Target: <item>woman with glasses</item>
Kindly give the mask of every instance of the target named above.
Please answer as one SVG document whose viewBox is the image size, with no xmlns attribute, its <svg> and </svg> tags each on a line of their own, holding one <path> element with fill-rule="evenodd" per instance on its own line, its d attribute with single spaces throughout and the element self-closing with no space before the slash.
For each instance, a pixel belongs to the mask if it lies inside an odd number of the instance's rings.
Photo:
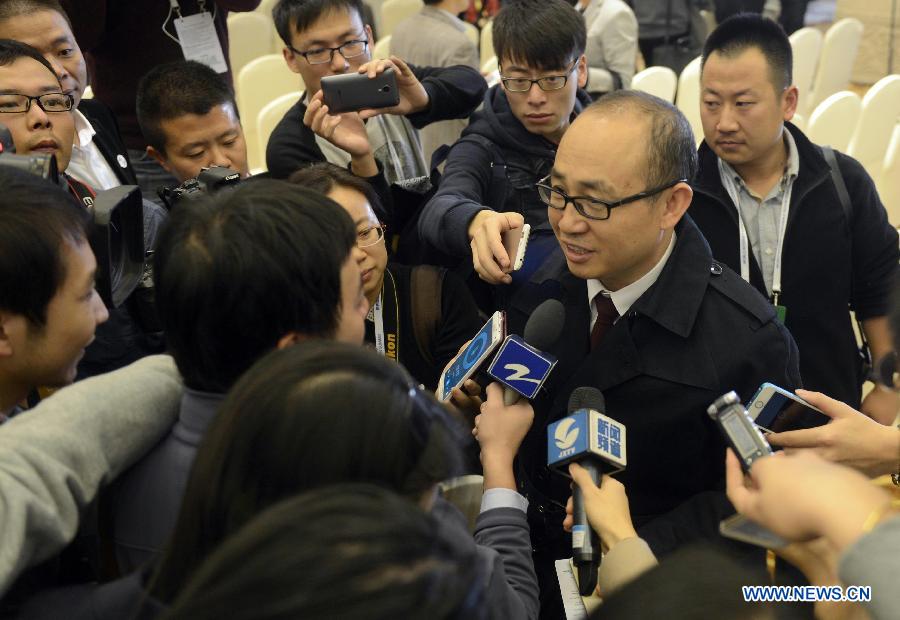
<svg viewBox="0 0 900 620">
<path fill-rule="evenodd" d="M 433 391 L 436 387 L 440 373 L 459 350 L 479 329 L 483 323 L 470 294 L 460 279 L 447 271 L 428 266 L 407 266 L 389 261 L 384 225 L 376 218 L 373 208 L 379 201 L 371 186 L 346 170 L 325 162 L 298 171 L 291 178 L 292 182 L 323 193 L 343 207 L 357 224 L 357 245 L 363 250 L 364 258 L 360 263 L 364 292 L 370 304 L 370 311 L 366 326 L 366 342 L 387 357 L 400 361 L 419 383 Z"/>
</svg>

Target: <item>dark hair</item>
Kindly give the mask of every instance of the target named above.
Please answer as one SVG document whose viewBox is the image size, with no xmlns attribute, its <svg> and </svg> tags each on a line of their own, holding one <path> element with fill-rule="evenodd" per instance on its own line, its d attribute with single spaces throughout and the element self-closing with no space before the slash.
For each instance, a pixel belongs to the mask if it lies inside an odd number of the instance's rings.
<svg viewBox="0 0 900 620">
<path fill-rule="evenodd" d="M 301 33 L 307 29 L 323 16 L 329 13 L 344 10 L 348 12 L 356 11 L 364 25 L 366 21 L 362 0 L 279 0 L 272 10 L 272 15 L 278 34 L 285 44 L 290 46 L 292 38 L 291 33 L 292 25 L 296 32 Z"/>
<path fill-rule="evenodd" d="M 237 112 L 233 90 L 225 78 L 206 65 L 195 61 L 176 61 L 155 66 L 142 77 L 138 84 L 136 95 L 136 115 L 142 132 L 149 145 L 165 154 L 166 136 L 160 123 L 188 114 L 205 115 L 216 105 L 231 104 Z"/>
<path fill-rule="evenodd" d="M 513 2 L 506 2 L 494 19 L 493 32 L 493 46 L 501 65 L 507 60 L 526 64 L 530 68 L 541 70 L 553 70 L 567 67 L 573 60 L 584 53 L 586 42 L 586 28 L 583 16 L 570 5 L 562 0 L 517 0 Z"/>
<path fill-rule="evenodd" d="M 58 80 L 55 70 L 39 51 L 30 45 L 10 39 L 0 39 L 0 66 L 7 66 L 22 58 L 30 58 L 39 62 L 48 69 L 57 81 Z"/>
<path fill-rule="evenodd" d="M 264 508 L 295 493 L 344 482 L 374 483 L 417 500 L 433 485 L 457 473 L 459 456 L 453 434 L 456 429 L 444 408 L 429 394 L 419 390 L 403 367 L 367 348 L 333 341 L 311 341 L 272 352 L 251 368 L 236 384 L 220 407 L 194 462 L 174 534 L 168 542 L 152 586 L 152 593 L 165 602 L 173 600 L 188 576 L 218 544 Z"/>
<path fill-rule="evenodd" d="M 59 13 L 66 21 L 71 29 L 71 22 L 66 12 L 57 0 L 3 0 L 0 4 L 0 21 L 24 15 L 30 15 L 35 12 L 47 10 Z"/>
<path fill-rule="evenodd" d="M 329 337 L 336 331 L 341 307 L 341 270 L 356 241 L 355 226 L 346 212 L 321 194 L 280 181 L 265 179 L 245 183 L 234 189 L 178 204 L 160 234 L 154 265 L 158 313 L 166 333 L 167 343 L 188 388 L 224 393 L 242 373 L 287 334 L 295 331 L 315 337 Z"/>
<path fill-rule="evenodd" d="M 235 533 L 204 562 L 164 618 L 168 620 L 319 618 L 366 619 L 427 618 L 435 620 L 485 618 L 484 587 L 477 554 L 472 546 L 461 547 L 443 535 L 439 522 L 407 499 L 373 485 L 352 485 L 346 484 L 311 491 L 273 505 Z"/>
<path fill-rule="evenodd" d="M 45 326 L 47 306 L 65 280 L 67 268 L 62 255 L 64 242 L 79 244 L 87 242 L 89 219 L 89 213 L 77 204 L 69 193 L 57 186 L 35 175 L 0 164 L 0 185 L 3 189 L 0 199 L 0 306 L 3 310 L 23 316 L 36 328 Z"/>
<path fill-rule="evenodd" d="M 757 14 L 741 13 L 725 20 L 708 36 L 703 49 L 701 64 L 701 73 L 710 56 L 717 52 L 726 57 L 735 57 L 750 48 L 758 48 L 766 59 L 769 69 L 771 81 L 777 94 L 793 84 L 792 72 L 793 54 L 789 38 L 779 23 Z"/>
<path fill-rule="evenodd" d="M 376 213 L 381 213 L 381 203 L 379 197 L 370 184 L 361 178 L 353 174 L 346 169 L 328 162 L 319 162 L 295 171 L 289 178 L 289 182 L 326 195 L 337 186 L 345 187 L 356 191 L 362 194 Z"/>
<path fill-rule="evenodd" d="M 648 188 L 656 187 L 677 179 L 692 180 L 698 169 L 698 162 L 695 139 L 690 124 L 681 111 L 669 102 L 644 92 L 632 90 L 617 90 L 606 94 L 588 107 L 583 114 L 597 114 L 631 112 L 649 120 L 650 131 L 645 146 L 647 165 L 645 175 Z"/>
<path fill-rule="evenodd" d="M 711 618 L 747 619 L 752 618 L 775 618 L 771 608 L 763 603 L 746 602 L 742 595 L 741 586 L 765 585 L 765 580 L 759 575 L 738 564 L 722 552 L 708 546 L 684 547 L 669 556 L 656 567 L 638 577 L 604 599 L 603 605 L 592 615 L 591 619 L 634 620 L 657 617 L 675 620 L 704 620 Z"/>
</svg>

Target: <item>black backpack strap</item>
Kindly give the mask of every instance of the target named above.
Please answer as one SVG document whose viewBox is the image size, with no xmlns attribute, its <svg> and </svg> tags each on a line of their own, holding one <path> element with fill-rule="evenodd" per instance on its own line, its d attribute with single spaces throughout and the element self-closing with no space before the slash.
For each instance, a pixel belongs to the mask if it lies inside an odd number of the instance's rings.
<svg viewBox="0 0 900 620">
<path fill-rule="evenodd" d="M 437 330 L 441 320 L 442 292 L 443 278 L 447 270 L 427 265 L 421 265 L 412 268 L 410 272 L 410 287 L 412 326 L 414 335 L 421 357 L 432 367 L 435 362 L 432 350 Z"/>
<path fill-rule="evenodd" d="M 838 195 L 845 217 L 848 229 L 848 232 L 852 231 L 853 211 L 852 202 L 837 161 L 834 150 L 828 146 L 822 146 L 821 150 L 830 168 L 832 180 Z"/>
<path fill-rule="evenodd" d="M 836 190 L 846 221 L 847 233 L 852 243 L 853 215 L 853 205 L 842 174 L 840 170 L 834 150 L 828 146 L 821 146 L 822 153 L 830 168 L 832 180 Z M 862 321 L 856 316 L 858 337 L 857 342 L 863 367 L 863 379 L 865 379 L 874 364 L 863 326 Z"/>
</svg>

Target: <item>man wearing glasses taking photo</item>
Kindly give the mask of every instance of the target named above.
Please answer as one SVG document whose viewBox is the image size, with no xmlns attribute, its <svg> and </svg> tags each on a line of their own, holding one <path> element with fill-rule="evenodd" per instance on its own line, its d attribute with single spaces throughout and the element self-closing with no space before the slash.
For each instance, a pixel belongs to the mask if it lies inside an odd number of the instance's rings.
<svg viewBox="0 0 900 620">
<path fill-rule="evenodd" d="M 425 176 L 429 173 L 416 130 L 436 121 L 467 117 L 478 104 L 486 87 L 484 80 L 473 68 L 462 66 L 443 68 L 411 67 L 398 58 L 372 61 L 372 53 L 375 42 L 371 27 L 364 22 L 362 0 L 280 0 L 272 11 L 276 27 L 285 45 L 283 55 L 291 71 L 300 75 L 305 92 L 274 129 L 266 150 L 267 169 L 275 178 L 287 178 L 298 169 L 312 163 L 326 161 L 350 168 L 358 177 L 375 177 L 381 170 L 389 183 Z M 394 107 L 333 115 L 323 105 L 320 85 L 322 77 L 366 71 L 371 79 L 388 68 L 395 69 L 401 103 Z"/>
<path fill-rule="evenodd" d="M 614 91 L 583 111 L 562 138 L 550 175 L 536 186 L 564 258 L 551 256 L 514 295 L 506 309 L 509 333 L 520 333 L 534 309 L 548 298 L 560 299 L 566 310 L 565 331 L 549 352 L 560 360 L 534 404 L 535 421 L 519 452 L 519 492 L 529 500 L 529 518 L 543 605 L 548 617 L 556 580 L 553 561 L 571 556 L 571 539 L 561 528 L 570 481 L 547 469 L 547 425 L 567 415 L 567 400 L 577 387 L 598 388 L 605 396 L 606 414 L 627 427 L 627 467 L 618 478 L 627 487 L 634 523 L 658 557 L 697 539 L 719 540 L 717 522 L 731 511 L 724 495 L 723 440 L 705 410 L 719 395 L 735 389 L 746 401 L 765 380 L 790 389 L 800 384 L 797 347 L 769 303 L 731 270 L 715 261 L 704 238 L 686 213 L 693 195 L 687 181 L 696 173 L 695 141 L 688 121 L 670 103 L 638 91 Z"/>
<path fill-rule="evenodd" d="M 586 38 L 584 17 L 564 0 L 526 0 L 505 4 L 493 22 L 493 44 L 499 60 L 501 83 L 488 90 L 482 109 L 472 116 L 470 124 L 448 154 L 439 189 L 423 210 L 419 232 L 432 248 L 472 266 L 480 278 L 491 285 L 513 283 L 512 261 L 502 242 L 503 233 L 514 235 L 527 223 L 532 228 L 524 265 L 514 276 L 519 283 L 551 252 L 558 252 L 547 218 L 545 205 L 539 200 L 534 184 L 548 174 L 560 140 L 574 118 L 591 102 L 584 88 L 588 76 L 584 53 Z M 493 303 L 497 303 L 499 290 L 492 287 Z"/>
</svg>

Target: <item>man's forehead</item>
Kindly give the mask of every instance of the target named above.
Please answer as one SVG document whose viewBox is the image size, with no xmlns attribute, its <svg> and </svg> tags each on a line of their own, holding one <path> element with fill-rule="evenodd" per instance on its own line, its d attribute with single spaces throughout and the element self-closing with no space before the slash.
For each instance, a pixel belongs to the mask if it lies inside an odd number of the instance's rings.
<svg viewBox="0 0 900 620">
<path fill-rule="evenodd" d="M 364 25 L 360 15 L 355 11 L 342 8 L 337 8 L 324 13 L 306 29 L 301 32 L 297 31 L 295 24 L 290 25 L 293 34 L 293 38 L 306 44 L 315 43 L 330 43 L 351 34 L 359 34 L 363 31 Z"/>
<path fill-rule="evenodd" d="M 0 66 L 0 91 L 13 92 L 36 95 L 48 92 L 57 92 L 61 88 L 58 80 L 55 75 L 41 63 L 31 58 L 25 57 L 19 59 L 8 65 Z"/>
<path fill-rule="evenodd" d="M 0 38 L 10 38 L 37 47 L 44 45 L 51 45 L 60 41 L 73 39 L 70 25 L 61 14 L 50 10 L 41 10 L 25 15 L 18 15 L 0 21 Z"/>
<path fill-rule="evenodd" d="M 522 60 L 509 58 L 505 58 L 498 62 L 504 73 L 517 73 L 531 75 L 559 75 L 565 72 L 568 66 L 548 69 L 544 69 L 536 68 Z"/>
</svg>

